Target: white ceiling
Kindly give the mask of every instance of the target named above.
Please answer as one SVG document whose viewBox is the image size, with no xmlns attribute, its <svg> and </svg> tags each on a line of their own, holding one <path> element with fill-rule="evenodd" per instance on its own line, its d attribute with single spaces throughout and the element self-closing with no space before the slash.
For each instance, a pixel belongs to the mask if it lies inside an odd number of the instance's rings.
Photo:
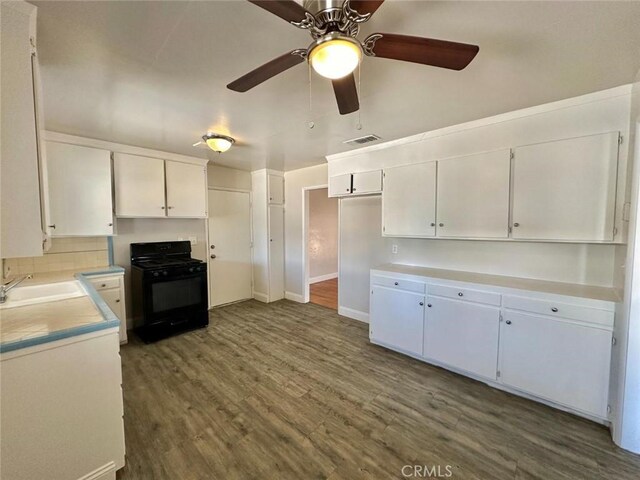
<svg viewBox="0 0 640 480">
<path fill-rule="evenodd" d="M 46 128 L 50 130 L 211 159 L 218 164 L 244 169 L 272 168 L 290 170 L 324 162 L 325 155 L 352 149 L 342 141 L 372 132 L 387 140 L 632 82 L 640 67 L 640 2 L 436 2 L 387 0 L 370 21 L 362 26 L 360 39 L 375 31 L 432 37 L 480 45 L 480 53 L 467 69 L 458 72 L 396 61 L 366 57 L 362 66 L 361 131 L 357 130 L 358 114 L 339 116 L 329 81 L 314 74 L 312 78 L 312 105 L 309 111 L 308 67 L 304 63 L 243 94 L 229 91 L 226 84 L 263 63 L 294 48 L 306 47 L 310 42 L 308 34 L 244 0 L 155 2 L 38 1 L 38 47 L 43 79 Z M 191 146 L 207 129 L 232 135 L 240 144 L 221 156 Z M 316 126 L 308 129 L 310 119 Z"/>
</svg>

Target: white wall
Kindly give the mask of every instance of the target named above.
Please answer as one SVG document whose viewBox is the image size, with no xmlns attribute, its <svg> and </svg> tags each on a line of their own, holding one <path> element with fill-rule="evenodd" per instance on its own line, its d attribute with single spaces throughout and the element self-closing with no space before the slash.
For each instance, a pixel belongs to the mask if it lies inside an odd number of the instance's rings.
<svg viewBox="0 0 640 480">
<path fill-rule="evenodd" d="M 308 190 L 308 234 L 307 250 L 309 265 L 309 276 L 311 280 L 332 275 L 337 275 L 338 269 L 338 199 L 328 197 L 328 188 Z"/>
<path fill-rule="evenodd" d="M 251 189 L 251 176 L 250 172 L 209 164 L 207 167 L 207 178 L 209 188 L 216 188 L 214 187 L 250 191 Z"/>
<path fill-rule="evenodd" d="M 306 168 L 285 172 L 285 290 L 287 298 L 298 301 L 303 301 L 304 295 L 304 274 L 303 207 L 303 187 L 327 186 L 327 165 L 324 164 Z"/>
</svg>

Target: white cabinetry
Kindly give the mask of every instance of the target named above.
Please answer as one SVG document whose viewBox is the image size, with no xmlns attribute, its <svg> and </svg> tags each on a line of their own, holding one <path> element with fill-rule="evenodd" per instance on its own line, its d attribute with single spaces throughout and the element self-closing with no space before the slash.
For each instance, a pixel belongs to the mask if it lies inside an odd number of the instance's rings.
<svg viewBox="0 0 640 480">
<path fill-rule="evenodd" d="M 25 257 L 43 255 L 43 230 L 41 210 L 41 187 L 39 177 L 39 136 L 41 119 L 37 116 L 40 100 L 37 57 L 33 56 L 35 42 L 36 8 L 27 2 L 1 2 L 0 26 L 1 64 L 0 109 L 1 113 L 0 170 L 0 258 Z"/>
<path fill-rule="evenodd" d="M 113 221 L 111 156 L 110 151 L 50 141 L 46 143 L 46 168 L 48 179 L 48 214 L 47 229 L 50 236 L 101 236 L 114 234 Z"/>
<path fill-rule="evenodd" d="M 268 177 L 268 196 L 270 204 L 275 204 L 280 205 L 284 204 L 284 177 L 279 175 L 269 174 Z"/>
<path fill-rule="evenodd" d="M 164 161 L 160 159 L 120 153 L 114 153 L 115 198 L 116 208 L 116 215 L 120 217 L 165 217 L 166 206 L 165 201 L 165 180 Z"/>
<path fill-rule="evenodd" d="M 172 217 L 190 217 L 201 218 L 207 216 L 207 198 L 206 167 L 190 164 L 166 161 L 166 190 L 167 216 Z"/>
<path fill-rule="evenodd" d="M 273 301 L 284 298 L 284 207 L 276 205 L 270 205 L 268 209 L 269 263 L 269 293 L 270 301 Z"/>
<path fill-rule="evenodd" d="M 500 311 L 499 307 L 486 306 L 462 300 L 455 300 L 429 295 L 427 299 L 427 311 L 425 319 L 424 336 L 424 357 L 443 364 L 490 379 L 495 380 L 498 355 L 498 348 Z"/>
<path fill-rule="evenodd" d="M 513 238 L 520 239 L 593 241 L 612 241 L 614 236 L 614 213 L 615 209 L 618 156 L 618 132 L 612 132 L 515 148 L 513 167 L 513 204 L 512 208 Z"/>
<path fill-rule="evenodd" d="M 207 202 L 206 166 L 189 164 L 130 154 L 114 153 L 114 164 L 116 213 L 117 217 L 173 217 L 206 218 Z"/>
<path fill-rule="evenodd" d="M 510 149 L 438 161 L 437 190 L 437 236 L 442 237 L 481 238 L 507 238 L 509 223 Z"/>
<path fill-rule="evenodd" d="M 436 161 L 418 164 L 384 169 L 383 216 L 383 235 L 398 237 L 434 237 L 436 229 Z"/>
<path fill-rule="evenodd" d="M 372 171 L 338 175 L 329 178 L 329 197 L 356 195 L 366 195 L 380 193 L 382 190 L 382 170 Z"/>
<path fill-rule="evenodd" d="M 107 305 L 120 321 L 119 335 L 120 343 L 127 343 L 127 331 L 124 284 L 124 274 L 116 274 L 114 275 L 108 275 L 92 276 L 89 280 Z"/>
<path fill-rule="evenodd" d="M 506 385 L 520 390 L 601 418 L 606 418 L 609 386 L 609 367 L 612 335 L 611 330 L 597 326 L 577 323 L 573 321 L 506 310 L 500 332 L 500 363 L 501 381 Z"/>
<path fill-rule="evenodd" d="M 372 341 L 398 350 L 409 354 L 418 356 L 422 355 L 422 336 L 425 298 L 424 293 L 416 293 L 395 288 L 391 288 L 373 284 L 371 294 L 370 337 Z"/>
</svg>

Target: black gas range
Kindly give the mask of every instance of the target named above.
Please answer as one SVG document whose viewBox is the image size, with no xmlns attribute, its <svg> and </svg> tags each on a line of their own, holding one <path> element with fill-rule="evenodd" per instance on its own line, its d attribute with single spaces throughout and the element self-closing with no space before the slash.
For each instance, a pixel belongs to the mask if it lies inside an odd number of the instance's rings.
<svg viewBox="0 0 640 480">
<path fill-rule="evenodd" d="M 205 262 L 191 257 L 191 245 L 189 241 L 134 243 L 130 245 L 131 251 L 133 310 L 135 332 L 146 342 L 150 342 L 188 330 L 208 326 L 208 307 L 207 266 Z"/>
</svg>

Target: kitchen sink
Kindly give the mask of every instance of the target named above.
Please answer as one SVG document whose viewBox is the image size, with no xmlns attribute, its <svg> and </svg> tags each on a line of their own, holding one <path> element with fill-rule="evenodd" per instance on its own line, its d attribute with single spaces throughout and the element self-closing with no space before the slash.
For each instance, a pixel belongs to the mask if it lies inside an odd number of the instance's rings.
<svg viewBox="0 0 640 480">
<path fill-rule="evenodd" d="M 8 292 L 6 302 L 0 305 L 0 309 L 5 309 L 55 301 L 81 297 L 87 295 L 78 281 L 69 281 L 39 285 L 25 286 L 19 286 Z"/>
</svg>

